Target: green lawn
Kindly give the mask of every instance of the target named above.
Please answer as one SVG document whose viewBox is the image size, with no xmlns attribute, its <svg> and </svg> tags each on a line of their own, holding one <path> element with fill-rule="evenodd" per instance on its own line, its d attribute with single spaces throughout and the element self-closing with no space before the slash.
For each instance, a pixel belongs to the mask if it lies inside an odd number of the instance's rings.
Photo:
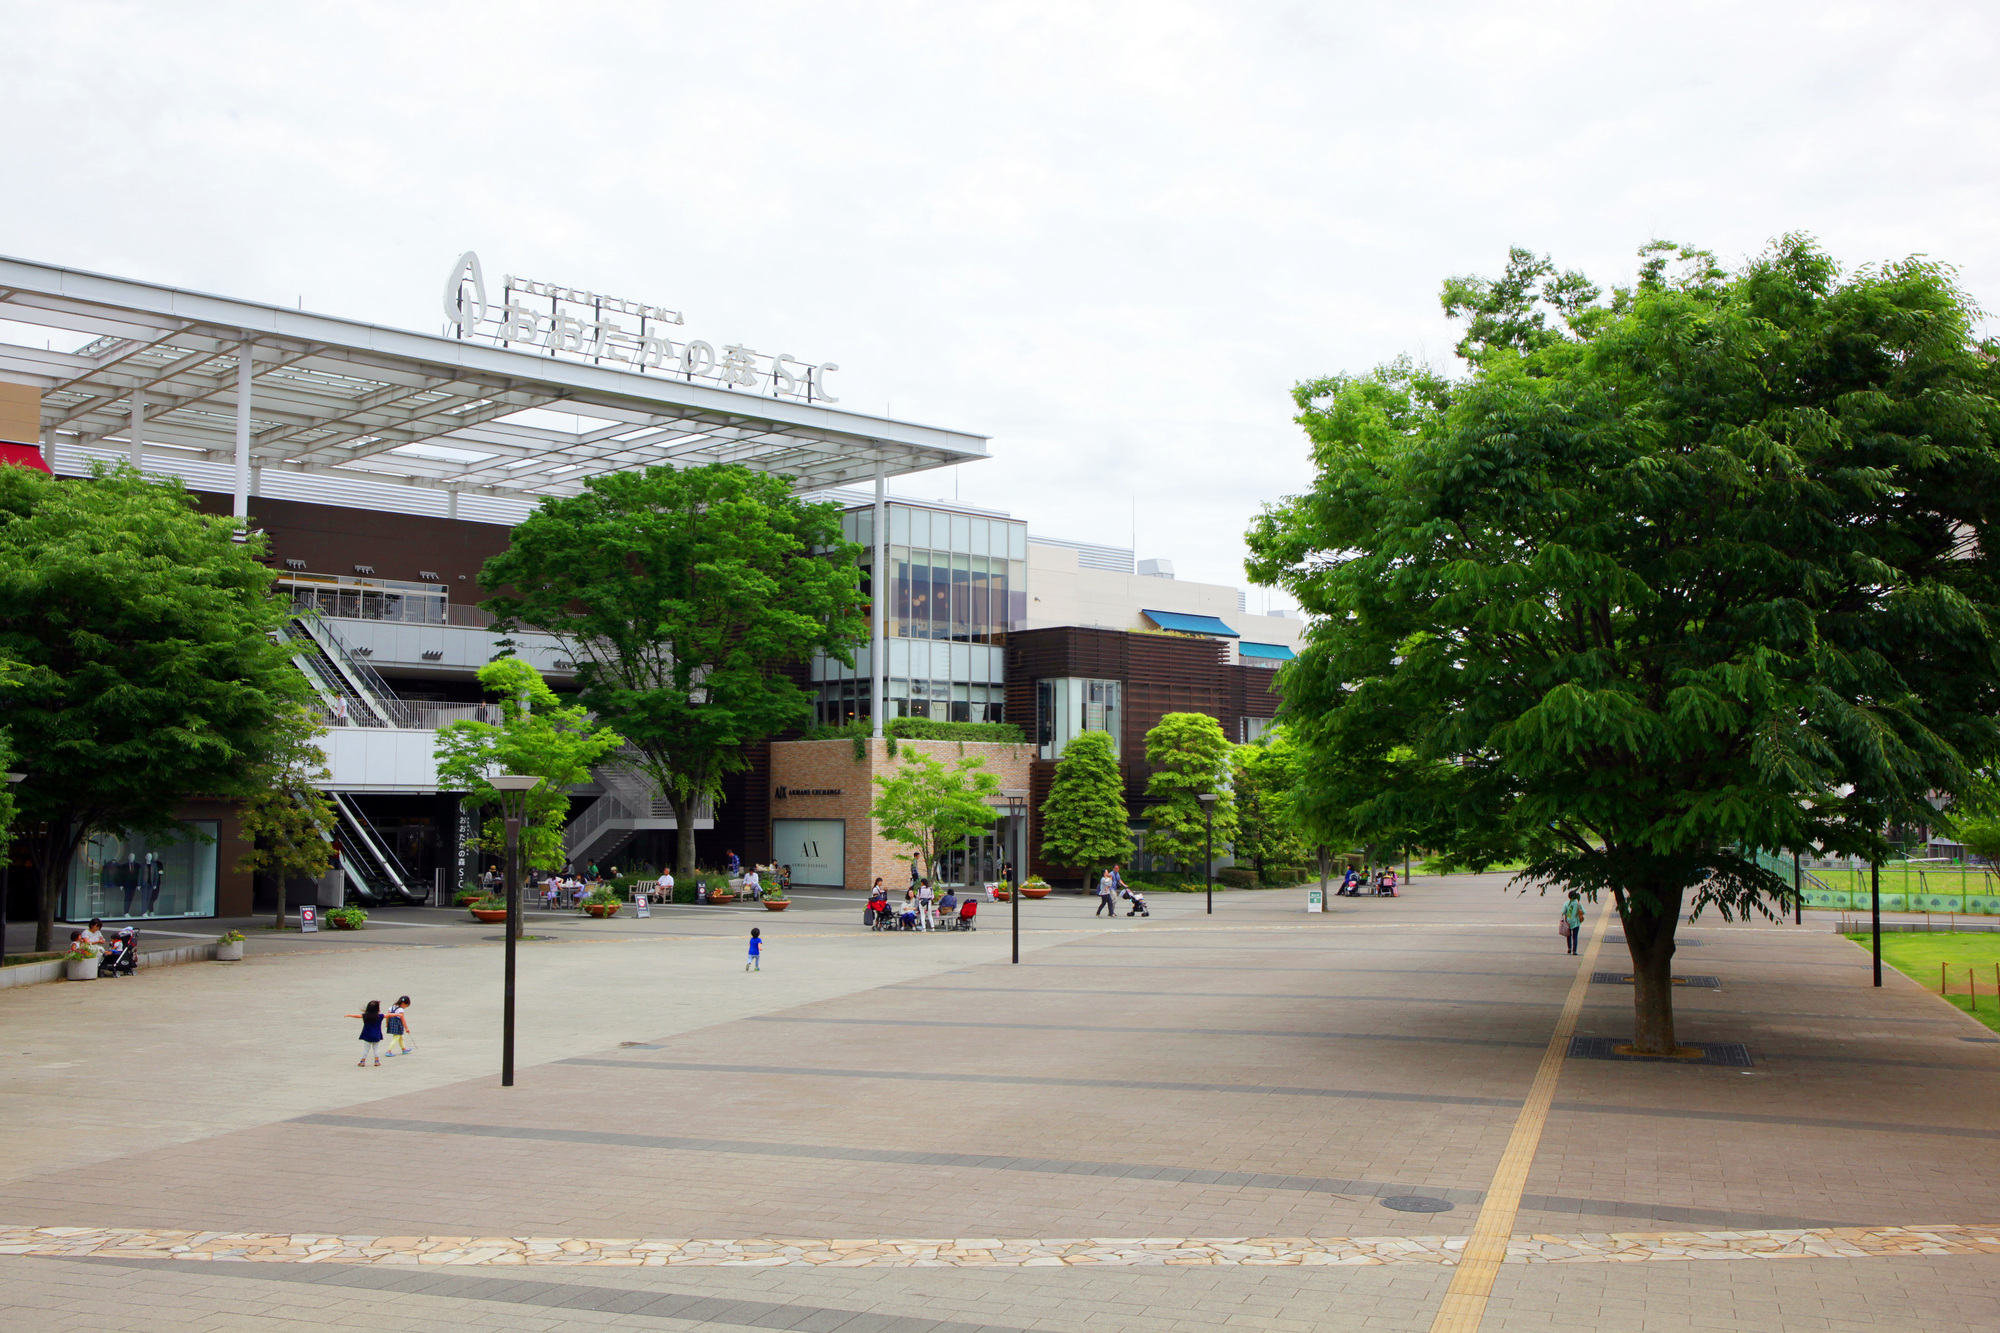
<svg viewBox="0 0 2000 1333">
<path fill-rule="evenodd" d="M 1920 876 L 1917 868 L 1886 864 L 1881 871 L 1881 889 L 1883 893 L 1918 893 L 1983 896 L 2000 891 L 2000 876 L 1991 877 L 1981 868 L 1942 866 L 1925 866 Z M 1870 873 L 1865 868 L 1858 871 L 1825 869 L 1810 872 L 1831 890 L 1867 893 L 1871 888 Z"/>
<path fill-rule="evenodd" d="M 1945 998 L 1962 1011 L 1970 1012 L 1986 1026 L 2000 1033 L 2000 966 L 2000 933 L 1893 932 L 1882 935 L 1883 961 L 1936 993 L 1943 981 Z M 1847 936 L 1865 951 L 1871 947 L 1869 934 L 1851 934 Z M 1977 1008 L 1971 1009 L 1975 991 Z"/>
</svg>

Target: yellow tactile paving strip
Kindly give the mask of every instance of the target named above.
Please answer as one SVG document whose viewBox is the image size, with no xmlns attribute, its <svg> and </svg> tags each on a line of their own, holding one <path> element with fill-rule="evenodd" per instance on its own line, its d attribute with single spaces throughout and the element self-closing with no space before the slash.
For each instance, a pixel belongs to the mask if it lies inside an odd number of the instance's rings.
<svg viewBox="0 0 2000 1333">
<path fill-rule="evenodd" d="M 1611 914 L 1602 910 L 1580 959 L 1573 983 L 1487 1192 L 1461 1261 L 1431 1327 L 1431 1333 L 1477 1333 L 1499 1268 L 1512 1250 L 1511 1236 L 1530 1169 L 1533 1163 Z"/>
<path fill-rule="evenodd" d="M 390 1237 L 61 1227 L 0 1229 L 0 1254 L 68 1259 L 107 1258 L 376 1265 L 665 1267 L 670 1266 L 786 1267 L 1237 1266 L 1429 1264 L 1459 1266 L 1469 1243 L 1465 1236 L 1061 1239 L 636 1239 L 479 1236 Z M 1700 1232 L 1526 1234 L 1507 1237 L 1501 1262 L 1509 1264 L 1611 1263 L 2000 1254 L 2000 1226 L 1939 1226 Z"/>
</svg>

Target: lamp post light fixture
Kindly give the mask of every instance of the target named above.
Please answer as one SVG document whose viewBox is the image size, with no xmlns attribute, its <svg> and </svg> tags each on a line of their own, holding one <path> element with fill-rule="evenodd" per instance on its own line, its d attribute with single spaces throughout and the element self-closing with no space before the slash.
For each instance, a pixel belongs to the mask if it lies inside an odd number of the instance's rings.
<svg viewBox="0 0 2000 1333">
<path fill-rule="evenodd" d="M 538 776 L 492 773 L 486 779 L 489 786 L 500 793 L 506 838 L 505 877 L 506 913 L 504 953 L 503 1018 L 501 1086 L 512 1087 L 514 1080 L 516 964 L 517 927 L 519 916 L 519 833 L 524 816 L 528 792 L 542 781 Z"/>
<path fill-rule="evenodd" d="M 1213 812 L 1218 798 L 1215 793 L 1200 793 L 1197 798 L 1202 805 L 1206 827 L 1205 871 L 1206 913 L 1213 914 Z"/>
<path fill-rule="evenodd" d="M 1020 952 L 1020 868 L 1021 854 L 1025 847 L 1021 819 L 1026 809 L 1027 789 L 1002 789 L 1001 794 L 1005 800 L 1016 847 L 1015 855 L 1009 858 L 1009 874 L 1008 878 L 1012 939 L 1012 964 L 1018 964 Z"/>
<path fill-rule="evenodd" d="M 13 839 L 11 829 L 0 829 L 0 835 L 4 835 L 4 841 L 0 841 L 0 955 L 4 955 L 7 924 L 8 898 L 11 890 L 11 870 Z M 7 784 L 17 784 L 23 781 L 26 775 L 18 772 L 6 772 L 3 776 Z"/>
</svg>

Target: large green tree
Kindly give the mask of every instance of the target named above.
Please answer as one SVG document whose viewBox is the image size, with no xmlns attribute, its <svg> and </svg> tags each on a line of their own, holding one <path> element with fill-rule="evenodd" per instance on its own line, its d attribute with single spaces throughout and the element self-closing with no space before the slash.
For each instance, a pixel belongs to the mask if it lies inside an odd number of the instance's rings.
<svg viewBox="0 0 2000 1333">
<path fill-rule="evenodd" d="M 468 803 L 487 812 L 479 843 L 483 850 L 498 854 L 506 849 L 500 794 L 487 779 L 497 773 L 532 775 L 544 779 L 526 793 L 519 842 L 522 862 L 535 868 L 553 870 L 565 864 L 564 836 L 570 803 L 569 787 L 590 781 L 592 767 L 609 759 L 625 742 L 620 734 L 593 720 L 585 707 L 560 699 L 532 665 L 514 656 L 487 663 L 477 674 L 482 687 L 499 698 L 500 722 L 460 721 L 439 729 L 436 748 L 440 785 L 467 793 Z"/>
<path fill-rule="evenodd" d="M 508 551 L 488 562 L 480 576 L 501 633 L 540 629 L 559 636 L 576 666 L 579 701 L 630 741 L 641 767 L 676 811 L 679 871 L 695 872 L 694 817 L 700 802 L 719 800 L 723 775 L 744 767 L 743 747 L 810 719 L 812 702 L 787 673 L 820 652 L 851 665 L 853 649 L 867 634 L 855 545 L 843 540 L 836 506 L 803 502 L 785 477 L 719 464 L 678 470 L 665 466 L 589 479 L 577 496 L 548 500 L 515 531 Z"/>
<path fill-rule="evenodd" d="M 924 874 L 936 881 L 941 862 L 972 833 L 988 828 L 999 818 L 992 801 L 1000 792 L 999 778 L 984 769 L 985 759 L 979 756 L 962 757 L 949 769 L 930 754 L 917 752 L 907 743 L 900 747 L 900 764 L 892 771 L 873 779 L 880 791 L 870 812 L 882 837 L 910 848 L 913 866 L 920 857 L 924 864 Z"/>
<path fill-rule="evenodd" d="M 1734 274 L 1700 251 L 1648 245 L 1635 286 L 1608 294 L 1521 251 L 1503 281 L 1453 280 L 1445 304 L 1469 323 L 1458 380 L 1403 363 L 1300 385 L 1295 394 L 1319 472 L 1313 489 L 1269 510 L 1252 531 L 1253 577 L 1287 586 L 1315 616 L 1306 650 L 1282 678 L 1290 721 L 1308 744 L 1362 764 L 1399 750 L 1450 765 L 1449 776 L 1384 815 L 1427 825 L 1441 850 L 1472 866 L 1525 854 L 1527 882 L 1614 900 L 1634 966 L 1635 1048 L 1658 1055 L 1676 1050 L 1670 987 L 1676 925 L 1689 911 L 1769 912 L 1792 892 L 1741 849 L 1815 846 L 1879 857 L 1891 826 L 1935 822 L 1929 796 L 1963 792 L 1995 753 L 2000 694 L 1992 525 L 2000 498 L 2000 348 L 1975 334 L 1976 310 L 1941 266 L 1915 260 L 1845 273 L 1807 238 L 1788 237 Z"/>
<path fill-rule="evenodd" d="M 1211 845 L 1209 821 L 1199 797 L 1214 793 L 1212 847 L 1218 856 L 1230 848 L 1237 830 L 1235 803 L 1229 786 L 1233 748 L 1215 718 L 1203 713 L 1168 713 L 1146 735 L 1146 757 L 1151 769 L 1145 793 L 1153 803 L 1147 809 L 1149 855 L 1167 858 L 1182 866 L 1202 864 Z"/>
<path fill-rule="evenodd" d="M 288 604 L 269 595 L 273 575 L 258 561 L 265 543 L 233 520 L 200 515 L 178 480 L 149 478 L 122 465 L 87 480 L 60 480 L 26 468 L 0 467 L 0 654 L 24 664 L 7 696 L 6 719 L 25 780 L 16 788 L 25 845 L 41 892 L 35 948 L 49 948 L 57 900 L 79 846 L 96 834 L 172 835 L 184 831 L 174 813 L 186 798 L 246 796 L 308 736 L 308 685 L 272 634 L 288 616 Z"/>
<path fill-rule="evenodd" d="M 1093 878 L 1103 866 L 1127 860 L 1133 851 L 1123 777 L 1108 732 L 1087 730 L 1071 737 L 1058 761 L 1042 812 L 1042 857 L 1055 865 L 1083 868 Z"/>
</svg>

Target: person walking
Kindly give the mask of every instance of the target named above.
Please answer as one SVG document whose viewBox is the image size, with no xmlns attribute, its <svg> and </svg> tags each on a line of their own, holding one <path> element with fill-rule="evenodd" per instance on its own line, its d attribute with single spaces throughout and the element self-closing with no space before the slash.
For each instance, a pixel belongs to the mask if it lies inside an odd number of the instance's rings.
<svg viewBox="0 0 2000 1333">
<path fill-rule="evenodd" d="M 1581 926 L 1584 920 L 1584 912 L 1578 899 L 1573 893 L 1562 910 L 1561 919 L 1561 929 L 1566 938 L 1568 955 L 1577 955 Z"/>
<path fill-rule="evenodd" d="M 761 928 L 752 928 L 748 948 L 748 959 L 745 971 L 761 971 Z"/>
<path fill-rule="evenodd" d="M 383 1036 L 383 1018 L 379 1000 L 372 1000 L 366 1003 L 363 1013 L 346 1015 L 346 1017 L 362 1020 L 362 1027 L 359 1037 L 364 1049 L 363 1056 L 356 1067 L 366 1066 L 370 1057 L 374 1056 L 374 1063 L 378 1068 L 380 1064 L 380 1047 Z"/>
<path fill-rule="evenodd" d="M 413 1049 L 408 1045 L 407 1038 L 410 1032 L 409 1011 L 412 1002 L 408 994 L 398 998 L 387 1012 L 384 1029 L 387 1035 L 389 1049 L 386 1054 L 391 1056 L 413 1054 Z"/>
<path fill-rule="evenodd" d="M 1101 913 L 1115 918 L 1114 873 L 1108 868 L 1100 878 L 1097 886 L 1098 910 L 1093 913 L 1094 917 Z"/>
</svg>

